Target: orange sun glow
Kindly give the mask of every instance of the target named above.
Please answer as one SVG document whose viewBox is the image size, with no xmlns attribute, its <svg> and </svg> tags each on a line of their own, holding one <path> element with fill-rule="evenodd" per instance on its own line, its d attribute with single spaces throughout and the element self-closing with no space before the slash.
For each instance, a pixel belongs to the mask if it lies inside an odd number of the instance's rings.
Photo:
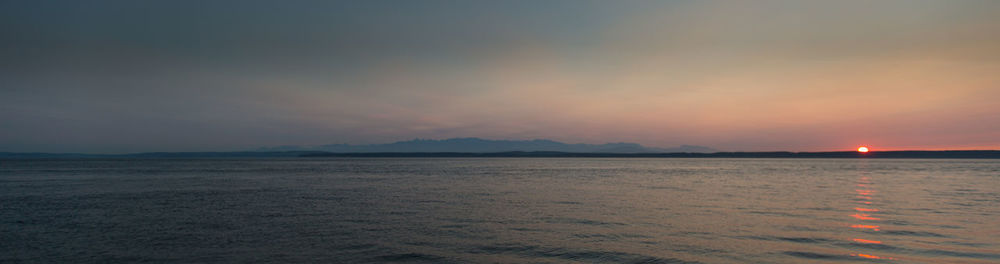
<svg viewBox="0 0 1000 264">
<path fill-rule="evenodd" d="M 861 153 L 865 153 L 869 152 L 869 148 L 867 147 L 862 146 L 857 149 L 857 151 Z"/>
</svg>

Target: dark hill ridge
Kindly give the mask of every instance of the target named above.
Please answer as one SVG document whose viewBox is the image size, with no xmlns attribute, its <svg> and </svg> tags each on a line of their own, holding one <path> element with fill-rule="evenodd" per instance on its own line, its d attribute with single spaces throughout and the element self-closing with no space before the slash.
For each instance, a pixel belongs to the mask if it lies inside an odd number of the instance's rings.
<svg viewBox="0 0 1000 264">
<path fill-rule="evenodd" d="M 1000 151 L 992 150 L 959 150 L 955 151 L 892 151 L 861 153 L 853 151 L 827 152 L 726 152 L 704 153 L 583 153 L 538 151 L 532 152 L 513 151 L 509 152 L 473 153 L 461 152 L 392 152 L 370 153 L 311 153 L 303 154 L 302 157 L 565 157 L 596 158 L 892 158 L 903 159 L 907 158 L 918 159 L 1000 159 Z"/>
<path fill-rule="evenodd" d="M 466 152 L 371 152 L 339 153 L 312 151 L 239 152 L 157 152 L 122 154 L 41 153 L 22 153 L 0 152 L 0 159 L 72 159 L 103 158 L 108 159 L 177 158 L 287 158 L 310 157 L 467 157 L 471 158 L 480 157 L 523 157 L 528 158 L 535 157 L 544 158 L 548 157 L 587 158 L 899 158 L 932 159 L 1000 159 L 1000 151 L 994 150 L 963 150 L 959 151 L 895 151 L 873 152 L 864 154 L 852 151 L 832 152 L 726 152 L 704 153 L 615 153 L 539 151 L 527 152 L 522 151 L 474 153 Z"/>
<path fill-rule="evenodd" d="M 569 144 L 556 141 L 543 139 L 529 140 L 493 140 L 477 138 L 453 138 L 441 140 L 417 139 L 384 144 L 355 145 L 345 144 L 334 144 L 311 147 L 293 146 L 267 147 L 258 149 L 260 151 L 319 151 L 339 153 L 419 152 L 442 152 L 485 153 L 521 151 L 529 152 L 540 151 L 584 153 L 654 153 L 677 152 L 694 152 L 703 153 L 716 152 L 717 150 L 699 146 L 684 145 L 674 148 L 659 148 L 647 147 L 634 143 L 578 144 Z"/>
</svg>

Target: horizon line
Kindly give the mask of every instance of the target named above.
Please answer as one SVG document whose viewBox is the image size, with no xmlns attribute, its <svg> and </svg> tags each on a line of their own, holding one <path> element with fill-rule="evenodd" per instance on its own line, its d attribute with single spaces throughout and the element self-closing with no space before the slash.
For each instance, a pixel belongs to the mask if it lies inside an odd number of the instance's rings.
<svg viewBox="0 0 1000 264">
<path fill-rule="evenodd" d="M 559 151 L 549 151 L 543 150 L 537 151 L 528 151 L 520 150 L 485 152 L 439 151 L 392 151 L 370 152 L 335 152 L 319 150 L 296 150 L 274 151 L 238 150 L 236 151 L 152 151 L 108 153 L 66 152 L 28 152 L 0 151 L 0 154 L 8 155 L 15 154 L 44 155 L 87 155 L 118 156 L 148 154 L 169 154 L 202 153 L 213 153 L 217 154 L 226 153 L 300 153 L 304 152 L 313 153 L 354 154 L 409 154 L 432 153 L 480 154 L 513 153 L 556 153 L 579 154 L 607 154 L 611 155 L 628 154 L 647 154 L 651 155 L 662 154 L 714 154 L 737 153 L 847 153 L 862 153 L 855 150 L 800 151 L 780 150 L 750 151 L 727 151 L 705 152 L 581 152 Z M 903 149 L 899 150 L 871 150 L 866 154 L 897 152 L 943 152 L 966 151 L 1000 151 L 1000 149 Z"/>
</svg>

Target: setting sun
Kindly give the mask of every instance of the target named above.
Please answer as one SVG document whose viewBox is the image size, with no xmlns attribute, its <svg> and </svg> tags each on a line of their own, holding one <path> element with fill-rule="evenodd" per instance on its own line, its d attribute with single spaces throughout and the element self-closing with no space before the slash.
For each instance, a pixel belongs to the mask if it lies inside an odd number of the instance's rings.
<svg viewBox="0 0 1000 264">
<path fill-rule="evenodd" d="M 857 149 L 857 151 L 861 153 L 865 153 L 869 152 L 869 148 L 867 147 L 862 146 Z"/>
</svg>

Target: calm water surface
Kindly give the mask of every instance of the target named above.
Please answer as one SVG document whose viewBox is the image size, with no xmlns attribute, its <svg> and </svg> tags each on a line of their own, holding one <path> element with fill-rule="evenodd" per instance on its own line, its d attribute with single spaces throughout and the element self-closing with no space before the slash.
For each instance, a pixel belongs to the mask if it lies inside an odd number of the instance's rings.
<svg viewBox="0 0 1000 264">
<path fill-rule="evenodd" d="M 800 263 L 804 262 L 965 263 L 1000 263 L 1000 160 L 738 159 L 555 159 L 542 158 L 380 159 L 0 160 L 0 262 L 174 262 L 310 262 L 551 263 L 574 262 L 669 263 Z"/>
</svg>

